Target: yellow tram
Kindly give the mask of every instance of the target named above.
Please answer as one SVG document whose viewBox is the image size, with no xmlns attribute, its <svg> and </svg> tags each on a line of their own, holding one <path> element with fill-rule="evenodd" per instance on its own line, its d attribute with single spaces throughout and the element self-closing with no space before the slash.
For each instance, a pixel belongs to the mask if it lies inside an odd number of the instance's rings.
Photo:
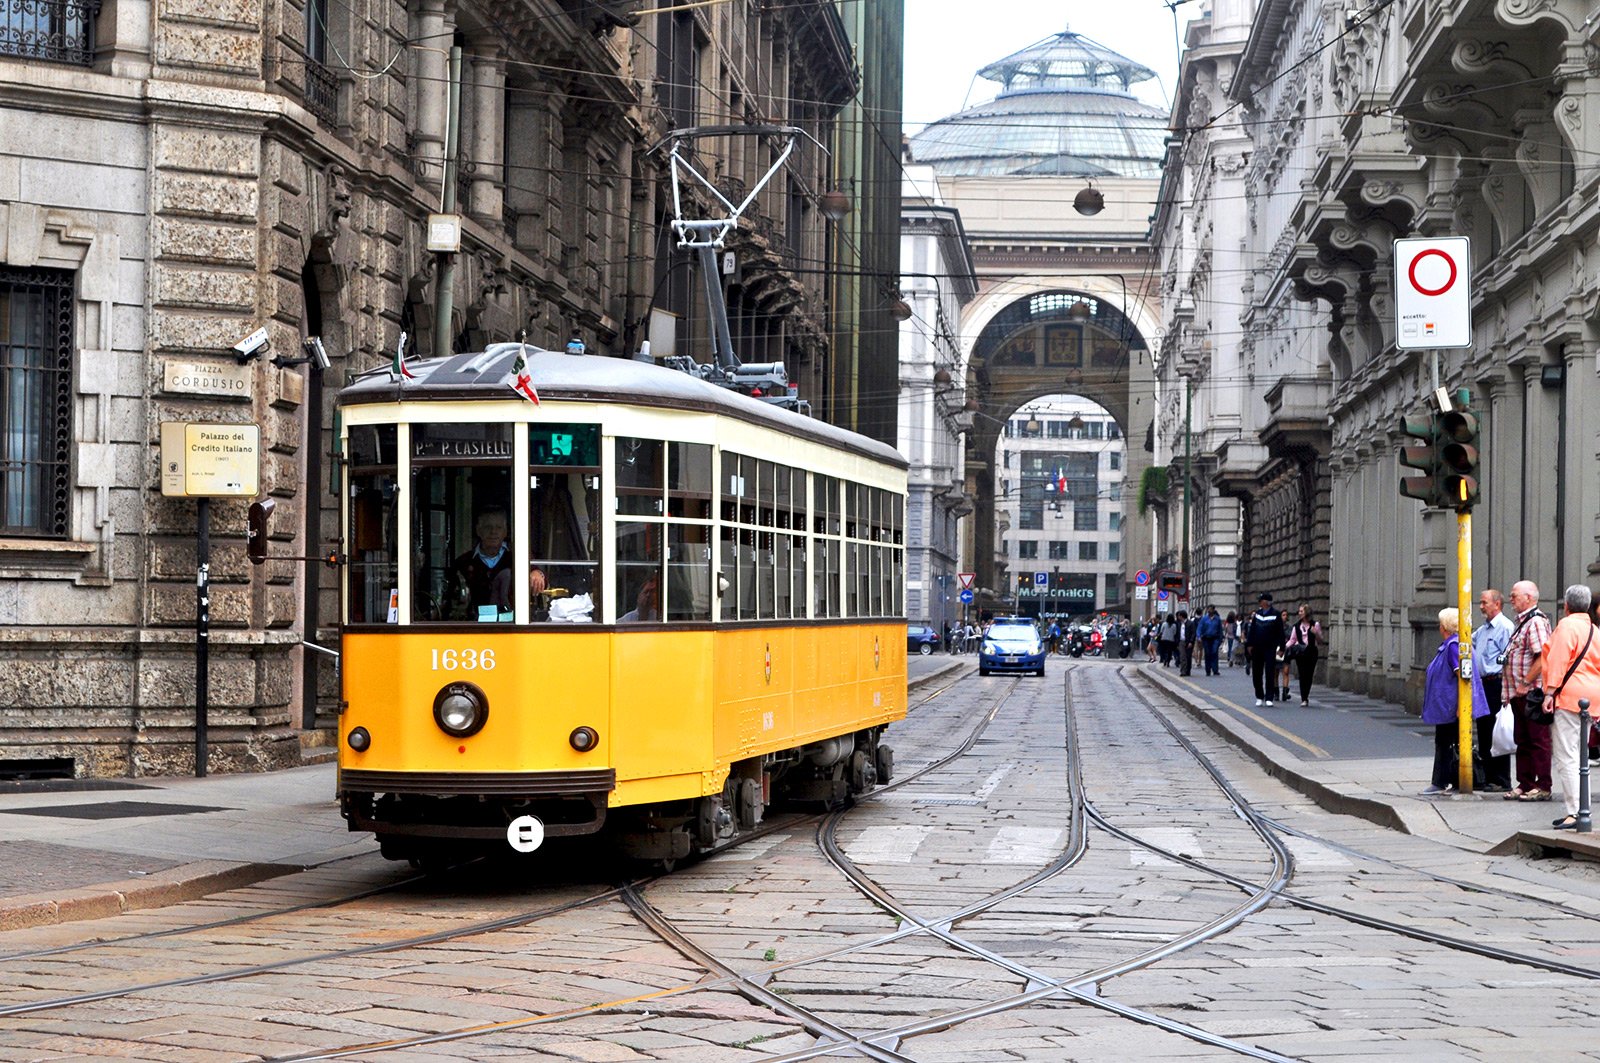
<svg viewBox="0 0 1600 1063">
<path fill-rule="evenodd" d="M 608 831 L 632 857 L 668 861 L 717 846 L 755 827 L 778 795 L 833 804 L 889 778 L 893 759 L 880 733 L 906 712 L 904 565 L 906 463 L 892 448 L 672 369 L 638 361 L 572 356 L 506 344 L 413 366 L 414 380 L 379 372 L 356 379 L 339 395 L 345 578 L 338 796 L 351 830 L 374 832 L 388 857 L 423 859 L 466 845 L 506 845 L 509 824 L 532 825 L 532 839 Z M 537 403 L 506 386 L 524 351 Z"/>
</svg>

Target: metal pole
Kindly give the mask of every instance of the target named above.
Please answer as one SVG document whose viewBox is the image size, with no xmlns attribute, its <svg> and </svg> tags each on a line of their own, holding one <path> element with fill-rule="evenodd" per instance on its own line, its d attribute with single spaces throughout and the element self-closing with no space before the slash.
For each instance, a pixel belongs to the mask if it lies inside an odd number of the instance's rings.
<svg viewBox="0 0 1600 1063">
<path fill-rule="evenodd" d="M 1590 803 L 1590 775 L 1588 751 L 1588 740 L 1591 729 L 1590 700 L 1586 698 L 1578 699 L 1580 727 L 1577 753 L 1579 768 L 1579 806 L 1576 819 L 1575 832 L 1580 833 L 1592 833 L 1592 821 Z"/>
<path fill-rule="evenodd" d="M 201 778 L 207 775 L 209 673 L 209 498 L 198 498 L 197 526 L 196 671 L 196 698 L 194 742 L 195 777 Z"/>
<path fill-rule="evenodd" d="M 453 46 L 450 51 L 447 126 L 443 185 L 441 195 L 441 213 L 455 214 L 457 203 L 457 161 L 459 146 L 462 53 L 460 46 Z M 453 314 L 454 253 L 439 252 L 437 264 L 433 356 L 442 357 L 451 354 L 451 321 Z"/>
<path fill-rule="evenodd" d="M 697 248 L 699 262 L 702 274 L 715 349 L 716 364 L 726 373 L 731 374 L 739 367 L 740 362 L 733 350 L 730 328 L 724 292 L 718 264 L 716 249 L 708 246 Z"/>
<path fill-rule="evenodd" d="M 1470 676 L 1472 665 L 1470 610 L 1471 594 L 1471 555 L 1472 537 L 1471 512 L 1458 510 L 1458 592 L 1459 642 L 1462 667 L 1458 676 L 1458 793 L 1473 793 L 1473 750 L 1474 724 Z"/>
<path fill-rule="evenodd" d="M 1184 432 L 1184 466 L 1183 507 L 1181 551 L 1181 565 L 1187 586 L 1191 578 L 1190 559 L 1191 486 L 1192 462 L 1192 387 L 1189 380 L 1185 377 Z"/>
</svg>

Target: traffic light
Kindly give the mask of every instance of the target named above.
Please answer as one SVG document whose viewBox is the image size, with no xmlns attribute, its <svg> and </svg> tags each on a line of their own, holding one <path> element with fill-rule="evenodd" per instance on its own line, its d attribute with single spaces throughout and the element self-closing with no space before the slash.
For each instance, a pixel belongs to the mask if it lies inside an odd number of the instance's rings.
<svg viewBox="0 0 1600 1063">
<path fill-rule="evenodd" d="M 1399 431 L 1405 436 L 1418 442 L 1414 445 L 1401 447 L 1399 458 L 1400 465 L 1419 470 L 1423 475 L 1402 477 L 1400 487 L 1401 496 L 1419 500 L 1430 506 L 1445 505 L 1440 495 L 1440 452 L 1438 437 L 1440 427 L 1438 414 L 1425 417 L 1409 417 L 1402 415 L 1399 419 Z"/>
<path fill-rule="evenodd" d="M 1471 407 L 1471 392 L 1464 389 L 1457 392 L 1454 408 L 1438 418 L 1440 504 L 1458 511 L 1469 509 L 1479 500 L 1477 476 L 1479 463 L 1479 419 Z"/>
<path fill-rule="evenodd" d="M 252 563 L 258 565 L 263 564 L 267 559 L 267 551 L 269 524 L 270 518 L 275 507 L 275 501 L 269 498 L 252 503 L 248 510 L 247 523 L 247 556 Z"/>
</svg>

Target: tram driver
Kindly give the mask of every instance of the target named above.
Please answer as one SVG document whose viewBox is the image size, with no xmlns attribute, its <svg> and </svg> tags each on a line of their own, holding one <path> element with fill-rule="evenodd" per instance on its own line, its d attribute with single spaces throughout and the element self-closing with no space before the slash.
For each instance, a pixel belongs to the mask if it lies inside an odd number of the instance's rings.
<svg viewBox="0 0 1600 1063">
<path fill-rule="evenodd" d="M 456 618 L 497 620 L 512 609 L 511 556 L 507 541 L 508 519 L 502 509 L 486 509 L 479 514 L 474 523 L 476 542 L 472 548 L 455 559 L 450 566 L 450 587 L 447 599 Z"/>
</svg>

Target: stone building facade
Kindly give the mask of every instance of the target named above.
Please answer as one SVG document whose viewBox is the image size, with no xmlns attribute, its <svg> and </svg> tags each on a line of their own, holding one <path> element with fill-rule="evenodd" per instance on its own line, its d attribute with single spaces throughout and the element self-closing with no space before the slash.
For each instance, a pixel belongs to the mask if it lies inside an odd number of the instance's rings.
<svg viewBox="0 0 1600 1063">
<path fill-rule="evenodd" d="M 1305 58 L 1317 45 L 1321 15 L 1308 5 L 1302 19 L 1282 19 L 1273 33 L 1254 31 L 1250 0 L 1222 0 L 1189 25 L 1171 122 L 1182 133 L 1169 143 L 1163 193 L 1153 221 L 1153 237 L 1161 253 L 1164 326 L 1158 369 L 1161 413 L 1157 420 L 1158 461 L 1169 470 L 1160 504 L 1164 563 L 1190 571 L 1192 599 L 1226 611 L 1252 605 L 1260 592 L 1325 613 L 1328 601 L 1329 444 L 1325 413 L 1330 379 L 1320 322 L 1286 268 L 1296 232 L 1292 215 L 1305 161 L 1321 131 L 1322 69 Z M 1183 556 L 1184 469 L 1188 469 L 1189 555 Z"/>
<path fill-rule="evenodd" d="M 698 124 L 785 123 L 809 133 L 729 242 L 740 265 L 728 288 L 739 352 L 746 360 L 783 360 L 823 417 L 853 421 L 838 374 L 886 357 L 893 374 L 894 347 L 865 352 L 833 322 L 838 274 L 895 276 L 897 252 L 832 237 L 817 202 L 840 181 L 841 161 L 883 154 L 839 115 L 859 93 L 899 84 L 899 54 L 883 42 L 856 39 L 879 5 L 864 3 L 848 23 L 828 0 L 770 7 L 748 1 L 643 14 L 628 0 L 373 0 L 39 0 L 0 12 L 0 292 L 6 313 L 0 379 L 0 593 L 0 774 L 140 775 L 193 769 L 196 503 L 158 493 L 156 446 L 163 421 L 259 424 L 262 494 L 275 500 L 272 553 L 319 556 L 336 546 L 332 396 L 346 375 L 388 362 L 403 330 L 413 357 L 431 356 L 438 259 L 424 247 L 425 219 L 439 207 L 447 141 L 457 136 L 462 236 L 447 332 L 456 351 L 518 336 L 551 347 L 578 328 L 594 354 L 630 356 L 649 335 L 704 358 L 707 323 L 693 270 L 668 237 L 664 159 L 654 149 L 668 128 Z M 210 770 L 252 770 L 299 762 L 299 732 L 337 702 L 335 669 L 299 644 L 335 645 L 335 576 L 319 565 L 279 559 L 253 569 L 243 553 L 246 498 L 212 505 Z M 723 137 L 699 143 L 699 162 L 721 183 L 750 186 L 773 156 L 769 138 Z M 315 334 L 334 359 L 330 372 L 277 363 Z M 898 186 L 856 188 L 856 213 L 898 212 Z M 268 330 L 271 351 L 241 366 L 229 347 L 259 327 Z M 462 49 L 459 124 L 449 129 L 450 48 Z"/>
<path fill-rule="evenodd" d="M 1202 192 L 1193 210 L 1218 216 L 1243 209 L 1246 224 L 1265 235 L 1249 246 L 1240 341 L 1258 361 L 1278 350 L 1298 351 L 1296 371 L 1272 379 L 1246 378 L 1243 402 L 1281 408 L 1280 444 L 1300 447 L 1299 475 L 1274 481 L 1287 499 L 1260 520 L 1247 509 L 1240 533 L 1249 543 L 1310 517 L 1311 567 L 1326 581 L 1331 679 L 1343 687 L 1416 704 L 1421 674 L 1437 643 L 1436 611 L 1456 602 L 1456 516 L 1399 496 L 1398 418 L 1423 414 L 1435 383 L 1471 390 L 1482 419 L 1482 500 L 1474 513 L 1473 581 L 1478 589 L 1533 578 L 1551 602 L 1570 582 L 1593 582 L 1600 571 L 1600 436 L 1581 417 L 1600 397 L 1596 373 L 1600 216 L 1592 205 L 1600 179 L 1593 108 L 1600 77 L 1593 31 L 1600 9 L 1592 0 L 1404 0 L 1357 10 L 1300 0 L 1260 0 L 1219 25 L 1223 4 L 1190 39 L 1229 40 L 1235 72 L 1226 93 L 1181 120 L 1183 181 L 1193 179 L 1190 148 L 1238 114 L 1248 129 L 1245 198 Z M 1472 239 L 1472 347 L 1448 352 L 1399 351 L 1395 342 L 1393 240 L 1413 236 L 1465 235 Z M 1263 426 L 1244 445 L 1272 450 L 1272 429 Z M 1216 475 L 1212 488 L 1225 493 L 1235 481 Z M 1188 67 L 1199 70 L 1205 50 L 1195 47 Z M 1167 281 L 1187 284 L 1183 269 L 1173 269 Z"/>
<path fill-rule="evenodd" d="M 962 561 L 960 546 L 973 505 L 964 488 L 964 441 L 973 419 L 965 389 L 953 372 L 961 357 L 960 322 L 963 309 L 974 297 L 978 288 L 970 248 L 959 211 L 945 202 L 932 167 L 908 164 L 902 191 L 900 298 L 909 314 L 900 324 L 899 449 L 908 462 L 906 617 L 913 622 L 926 622 L 938 627 L 961 616 L 958 575 Z"/>
</svg>

